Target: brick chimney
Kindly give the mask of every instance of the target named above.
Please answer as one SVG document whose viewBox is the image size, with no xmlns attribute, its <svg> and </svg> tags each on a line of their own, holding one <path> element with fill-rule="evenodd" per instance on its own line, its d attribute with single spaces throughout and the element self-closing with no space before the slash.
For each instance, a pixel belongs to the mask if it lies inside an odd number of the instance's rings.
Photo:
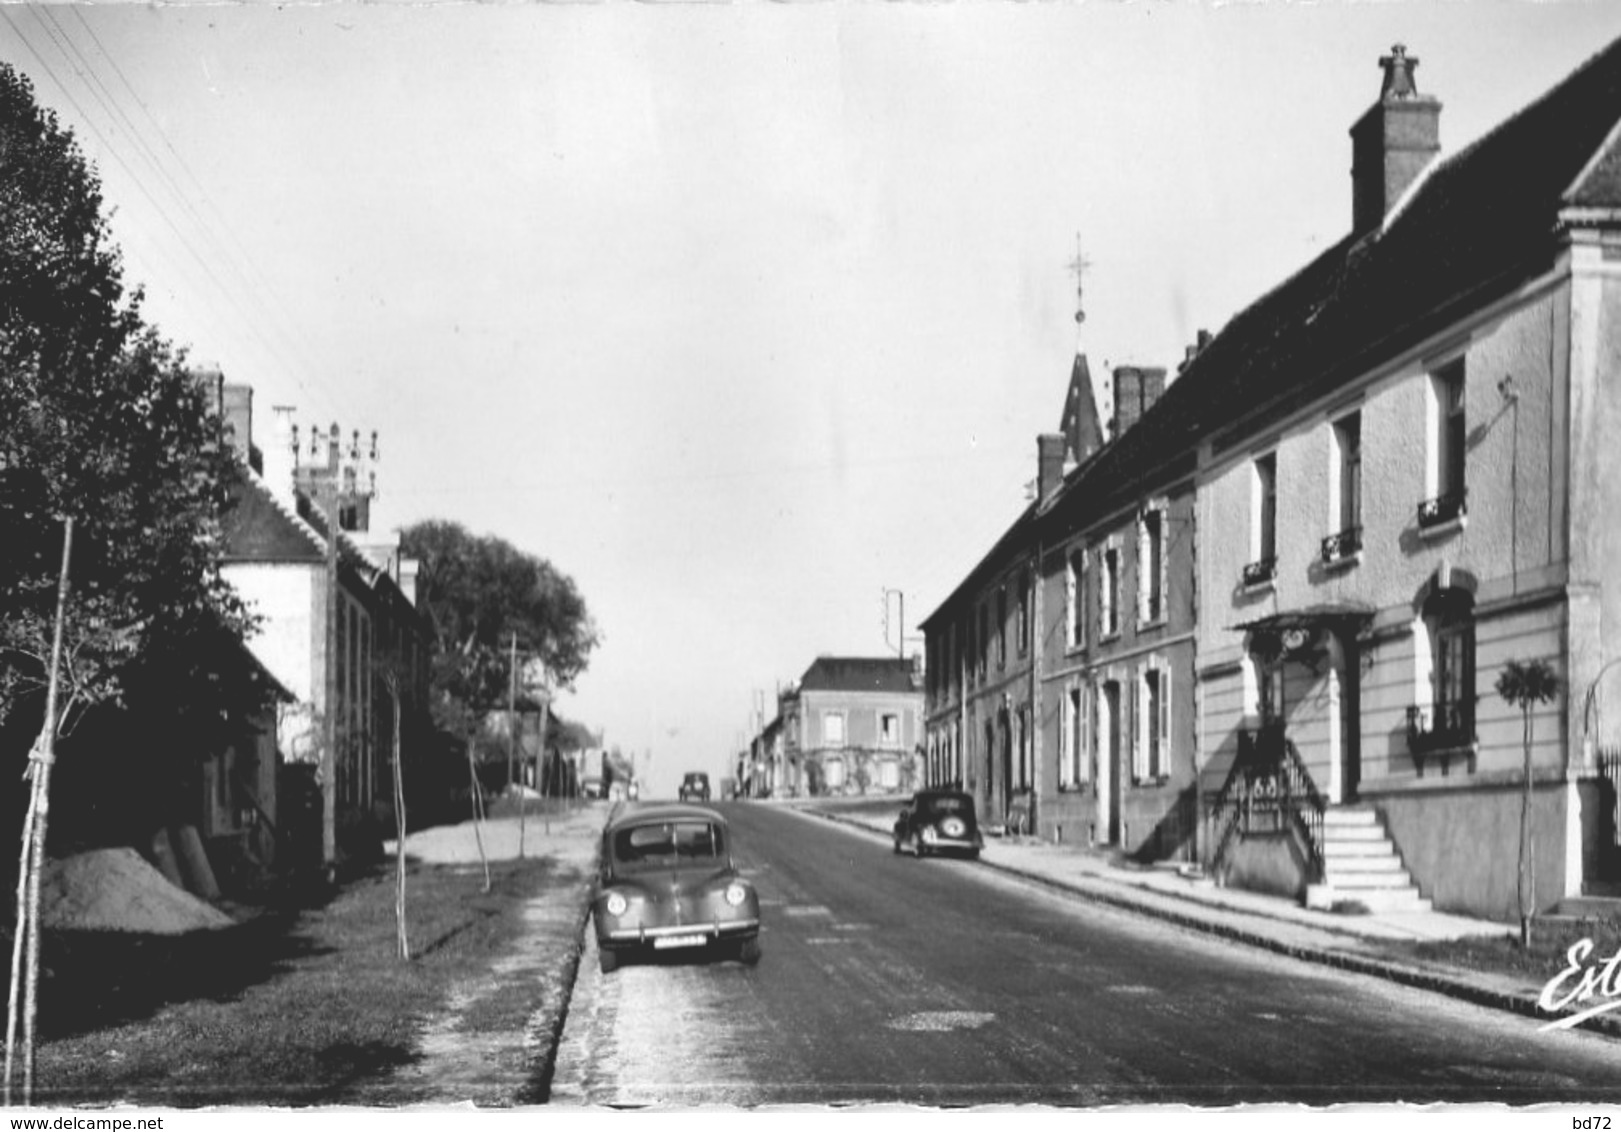
<svg viewBox="0 0 1621 1132">
<path fill-rule="evenodd" d="M 244 384 L 223 384 L 223 406 L 221 415 L 226 428 L 226 440 L 239 458 L 251 464 L 253 460 L 252 407 L 252 387 Z"/>
<path fill-rule="evenodd" d="M 1039 506 L 1044 505 L 1055 495 L 1063 481 L 1065 457 L 1067 446 L 1066 437 L 1060 433 L 1038 435 L 1038 467 L 1036 500 Z"/>
<path fill-rule="evenodd" d="M 1353 234 L 1361 235 L 1378 228 L 1404 192 L 1439 152 L 1439 100 L 1418 93 L 1414 76 L 1419 60 L 1408 56 L 1403 45 L 1397 44 L 1379 62 L 1385 74 L 1379 99 L 1350 130 L 1353 143 Z"/>
<path fill-rule="evenodd" d="M 1120 366 L 1114 370 L 1114 419 L 1112 436 L 1118 438 L 1137 423 L 1164 391 L 1166 370 L 1161 367 Z"/>
</svg>

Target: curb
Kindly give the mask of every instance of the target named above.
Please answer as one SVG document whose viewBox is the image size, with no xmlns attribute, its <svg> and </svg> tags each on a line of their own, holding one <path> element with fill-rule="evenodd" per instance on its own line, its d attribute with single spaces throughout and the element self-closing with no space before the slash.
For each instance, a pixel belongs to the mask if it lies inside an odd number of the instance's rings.
<svg viewBox="0 0 1621 1132">
<path fill-rule="evenodd" d="M 591 865 L 587 880 L 578 886 L 579 912 L 578 925 L 571 945 L 565 957 L 559 980 L 560 993 L 558 1002 L 544 1031 L 546 1046 L 538 1058 L 529 1081 L 513 1100 L 518 1107 L 549 1104 L 561 1037 L 566 1027 L 591 921 L 592 896 L 596 886 L 595 877 L 601 867 L 601 845 L 598 837 L 598 846 Z"/>
<path fill-rule="evenodd" d="M 1193 912 L 1182 912 L 1137 899 L 1131 895 L 1063 881 L 992 861 L 982 856 L 979 863 L 986 868 L 1052 889 L 1307 962 L 1369 976 L 1546 1022 L 1551 1019 L 1533 996 L 1495 990 L 1469 982 L 1465 978 L 1419 969 L 1388 961 L 1284 941 L 1262 933 L 1216 921 Z M 1586 1019 L 1570 1028 L 1590 1030 L 1613 1038 L 1621 1037 L 1621 1018 L 1601 1014 Z M 885 840 L 887 835 L 860 822 L 826 811 L 802 810 Z M 1155 893 L 1170 900 L 1198 903 L 1169 893 Z M 1234 913 L 1261 916 L 1265 913 Z"/>
</svg>

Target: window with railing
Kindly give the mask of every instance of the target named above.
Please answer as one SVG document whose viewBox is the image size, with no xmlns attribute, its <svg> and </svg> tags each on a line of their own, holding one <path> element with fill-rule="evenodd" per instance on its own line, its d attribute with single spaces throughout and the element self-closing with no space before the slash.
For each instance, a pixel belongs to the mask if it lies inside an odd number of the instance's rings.
<svg viewBox="0 0 1621 1132">
<path fill-rule="evenodd" d="M 1430 667 L 1427 681 L 1430 693 L 1428 701 L 1410 706 L 1407 714 L 1409 751 L 1419 757 L 1471 750 L 1475 739 L 1475 627 L 1472 598 L 1466 591 L 1451 589 L 1435 592 L 1424 606 L 1423 631 L 1427 647 L 1414 650 L 1421 659 L 1427 650 Z"/>
<path fill-rule="evenodd" d="M 1429 481 L 1433 486 L 1434 494 L 1419 504 L 1417 518 L 1419 529 L 1427 531 L 1461 520 L 1465 512 L 1466 486 L 1466 377 L 1465 360 L 1461 357 L 1437 369 L 1431 378 L 1433 417 L 1429 448 Z"/>
<path fill-rule="evenodd" d="M 1321 560 L 1326 566 L 1349 564 L 1362 549 L 1361 504 L 1361 489 L 1362 437 L 1360 412 L 1354 412 L 1342 418 L 1333 425 L 1333 434 L 1336 458 L 1333 467 L 1334 504 L 1332 511 L 1333 533 L 1321 541 Z"/>
<path fill-rule="evenodd" d="M 1246 587 L 1265 585 L 1272 582 L 1276 574 L 1277 553 L 1276 545 L 1277 501 L 1277 453 L 1269 453 L 1256 459 L 1253 464 L 1252 497 L 1252 528 L 1251 535 L 1252 559 L 1243 569 L 1243 582 Z"/>
</svg>

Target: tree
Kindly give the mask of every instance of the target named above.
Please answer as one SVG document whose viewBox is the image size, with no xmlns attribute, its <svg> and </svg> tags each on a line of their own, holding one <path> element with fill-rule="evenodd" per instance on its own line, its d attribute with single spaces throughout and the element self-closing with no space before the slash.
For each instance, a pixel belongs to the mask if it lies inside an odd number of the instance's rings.
<svg viewBox="0 0 1621 1132">
<path fill-rule="evenodd" d="M 1560 683 L 1551 666 L 1542 659 L 1527 662 L 1509 661 L 1503 668 L 1496 683 L 1496 690 L 1505 701 L 1521 710 L 1523 721 L 1523 786 L 1518 864 L 1517 891 L 1522 948 L 1529 949 L 1531 938 L 1532 901 L 1534 897 L 1534 856 L 1531 833 L 1533 709 L 1535 705 L 1551 702 L 1558 695 Z"/>
<path fill-rule="evenodd" d="M 36 104 L 28 80 L 0 63 L 0 738 L 37 732 L 33 752 L 50 752 L 98 704 L 119 704 L 164 717 L 172 740 L 163 751 L 194 752 L 234 719 L 267 703 L 269 692 L 252 666 L 231 660 L 251 619 L 219 572 L 220 521 L 238 472 L 210 398 L 185 369 L 184 358 L 141 320 L 139 291 L 125 292 L 120 255 L 108 236 L 98 181 L 69 133 Z M 27 820 L 40 851 L 25 857 L 19 884 L 30 883 L 45 844 L 48 776 L 35 772 Z M 184 768 L 173 753 L 120 750 L 118 758 L 141 758 L 156 781 Z M 24 1089 L 31 1086 L 31 1040 L 25 1052 Z M 25 1030 L 32 1034 L 32 995 Z"/>
<path fill-rule="evenodd" d="M 473 747 L 490 713 L 504 709 L 511 695 L 513 637 L 518 650 L 543 672 L 545 682 L 568 689 L 583 670 L 599 637 L 572 579 L 557 572 L 548 562 L 525 553 L 500 537 L 473 535 L 454 521 L 428 520 L 402 531 L 402 552 L 418 560 L 417 593 L 419 607 L 426 610 L 432 627 L 431 704 L 436 724 L 467 742 L 475 831 L 483 813 Z"/>
<path fill-rule="evenodd" d="M 599 637 L 573 580 L 557 572 L 548 562 L 525 553 L 500 538 L 470 535 L 460 524 L 432 519 L 409 528 L 402 533 L 402 552 L 419 560 L 418 605 L 427 611 L 433 630 L 432 688 L 436 717 L 444 727 L 463 733 L 506 703 L 509 690 L 508 635 L 515 633 L 519 650 L 539 664 L 548 682 L 567 689 L 584 669 Z"/>
</svg>

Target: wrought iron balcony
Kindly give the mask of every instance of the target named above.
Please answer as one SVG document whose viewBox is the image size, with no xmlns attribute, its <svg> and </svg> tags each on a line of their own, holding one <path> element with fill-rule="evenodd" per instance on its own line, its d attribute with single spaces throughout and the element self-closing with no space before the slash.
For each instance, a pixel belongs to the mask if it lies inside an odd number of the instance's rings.
<svg viewBox="0 0 1621 1132">
<path fill-rule="evenodd" d="M 1451 755 L 1464 754 L 1473 763 L 1475 732 L 1474 705 L 1473 701 L 1454 701 L 1427 705 L 1414 705 L 1407 708 L 1408 746 L 1422 775 L 1426 757 L 1440 757 L 1443 761 L 1443 774 L 1446 762 Z"/>
<path fill-rule="evenodd" d="M 1275 556 L 1266 558 L 1244 565 L 1242 573 L 1243 585 L 1247 587 L 1260 586 L 1271 582 L 1276 577 L 1276 570 L 1277 560 Z"/>
<path fill-rule="evenodd" d="M 1326 566 L 1342 563 L 1361 551 L 1362 547 L 1362 528 L 1358 525 L 1323 538 L 1321 545 L 1321 559 Z"/>
<path fill-rule="evenodd" d="M 1417 520 L 1420 531 L 1429 530 L 1460 519 L 1466 514 L 1465 500 L 1466 494 L 1464 490 L 1452 493 L 1443 495 L 1422 502 L 1418 505 Z"/>
</svg>

